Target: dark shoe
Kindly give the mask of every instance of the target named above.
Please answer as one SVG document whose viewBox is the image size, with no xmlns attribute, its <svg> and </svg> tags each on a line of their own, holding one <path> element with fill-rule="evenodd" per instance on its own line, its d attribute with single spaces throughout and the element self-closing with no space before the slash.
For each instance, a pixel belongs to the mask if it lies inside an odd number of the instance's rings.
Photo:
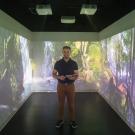
<svg viewBox="0 0 135 135">
<path fill-rule="evenodd" d="M 61 128 L 63 126 L 64 122 L 63 120 L 58 120 L 56 123 L 56 128 Z"/>
<path fill-rule="evenodd" d="M 76 128 L 78 127 L 77 123 L 75 121 L 71 121 L 71 124 L 70 122 L 71 127 L 75 129 Z"/>
</svg>

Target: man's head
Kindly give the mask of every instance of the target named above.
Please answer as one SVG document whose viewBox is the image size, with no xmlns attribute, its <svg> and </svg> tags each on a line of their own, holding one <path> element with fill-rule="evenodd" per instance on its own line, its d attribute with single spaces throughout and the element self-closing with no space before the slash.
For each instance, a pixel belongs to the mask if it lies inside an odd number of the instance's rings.
<svg viewBox="0 0 135 135">
<path fill-rule="evenodd" d="M 71 49 L 69 46 L 64 46 L 63 49 L 62 53 L 63 53 L 64 58 L 68 59 L 69 57 L 70 59 Z"/>
</svg>

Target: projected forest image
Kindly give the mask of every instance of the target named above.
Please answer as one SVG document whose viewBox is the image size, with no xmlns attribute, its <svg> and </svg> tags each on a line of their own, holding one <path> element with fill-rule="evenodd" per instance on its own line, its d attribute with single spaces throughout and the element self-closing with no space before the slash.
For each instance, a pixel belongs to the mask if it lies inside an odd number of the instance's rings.
<svg viewBox="0 0 135 135">
<path fill-rule="evenodd" d="M 17 34 L 0 27 L 0 92 L 0 126 L 5 121 L 13 111 L 15 111 L 31 92 L 31 81 L 33 81 L 32 89 L 35 90 L 47 91 L 52 92 L 56 91 L 57 80 L 52 77 L 52 72 L 54 65 L 56 61 L 62 58 L 62 47 L 66 45 L 71 47 L 72 52 L 70 57 L 75 60 L 78 64 L 79 70 L 79 78 L 75 81 L 76 91 L 86 91 L 88 92 L 97 90 L 113 107 L 128 123 L 131 128 L 135 129 L 135 46 L 135 28 L 130 29 L 108 38 L 98 42 L 94 42 L 78 41 L 74 42 L 70 41 L 39 41 L 31 42 L 25 38 Z M 30 60 L 29 52 L 32 55 Z M 31 51 L 29 48 L 31 45 Z"/>
<path fill-rule="evenodd" d="M 101 41 L 102 51 L 101 49 L 103 56 L 103 65 L 102 74 L 100 78 L 101 79 L 100 84 L 100 93 L 105 96 L 105 97 L 114 107 L 128 122 L 131 127 L 135 129 L 135 47 L 134 49 L 135 43 L 135 28 L 128 30 L 118 34 L 106 39 Z"/>
<path fill-rule="evenodd" d="M 55 62 L 60 59 L 62 58 L 62 47 L 66 45 L 71 47 L 72 51 L 71 56 L 71 58 L 78 62 L 79 69 L 79 77 L 77 81 L 75 82 L 77 91 L 81 90 L 81 91 L 85 90 L 96 89 L 97 89 L 96 81 L 97 82 L 98 81 L 100 72 L 101 72 L 101 47 L 99 43 L 100 42 L 73 42 L 69 41 L 61 42 L 54 42 L 47 41 L 43 42 L 37 42 L 33 43 L 33 69 L 33 74 L 34 88 L 46 90 L 56 91 L 56 88 L 57 80 L 52 77 L 52 70 Z M 38 86 L 36 85 L 37 83 L 38 85 Z"/>
<path fill-rule="evenodd" d="M 1 27 L 0 28 L 0 126 L 9 116 L 14 111 L 16 111 L 19 106 L 25 99 L 30 93 L 30 84 L 32 79 L 31 67 L 29 56 L 29 52 L 28 47 L 29 41 L 23 37 L 15 33 L 9 31 Z"/>
</svg>

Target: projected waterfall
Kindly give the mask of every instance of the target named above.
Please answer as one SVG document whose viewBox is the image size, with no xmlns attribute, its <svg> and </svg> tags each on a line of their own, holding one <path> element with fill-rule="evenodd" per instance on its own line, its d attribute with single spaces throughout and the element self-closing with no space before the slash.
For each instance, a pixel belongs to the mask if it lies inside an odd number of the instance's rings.
<svg viewBox="0 0 135 135">
<path fill-rule="evenodd" d="M 17 34 L 0 27 L 0 126 L 5 122 L 14 111 L 16 111 L 21 104 L 31 92 L 30 88 L 30 84 L 32 79 L 31 72 L 31 66 L 29 56 L 29 52 L 28 47 L 29 41 L 23 37 Z"/>
<path fill-rule="evenodd" d="M 45 53 L 44 58 L 44 59 L 42 67 L 42 71 L 44 79 L 45 79 L 51 76 L 52 74 L 52 67 L 53 69 L 52 61 L 52 57 L 51 48 L 53 48 L 53 44 L 50 42 L 45 42 L 44 51 L 44 55 Z"/>
</svg>

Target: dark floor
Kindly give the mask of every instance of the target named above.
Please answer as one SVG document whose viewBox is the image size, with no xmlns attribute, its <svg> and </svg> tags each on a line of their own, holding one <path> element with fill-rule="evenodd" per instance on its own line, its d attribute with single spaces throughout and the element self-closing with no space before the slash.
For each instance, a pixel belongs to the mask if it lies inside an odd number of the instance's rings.
<svg viewBox="0 0 135 135">
<path fill-rule="evenodd" d="M 96 93 L 77 93 L 76 100 L 77 120 L 78 124 L 78 128 L 74 130 L 69 127 L 68 122 L 67 107 L 65 107 L 66 112 L 65 119 L 65 124 L 62 129 L 57 129 L 56 130 L 55 125 L 57 118 L 57 97 L 56 93 L 34 93 L 27 101 L 2 131 L 0 135 L 135 135 L 130 129 L 121 119 L 111 108 L 104 100 L 101 96 Z"/>
</svg>

